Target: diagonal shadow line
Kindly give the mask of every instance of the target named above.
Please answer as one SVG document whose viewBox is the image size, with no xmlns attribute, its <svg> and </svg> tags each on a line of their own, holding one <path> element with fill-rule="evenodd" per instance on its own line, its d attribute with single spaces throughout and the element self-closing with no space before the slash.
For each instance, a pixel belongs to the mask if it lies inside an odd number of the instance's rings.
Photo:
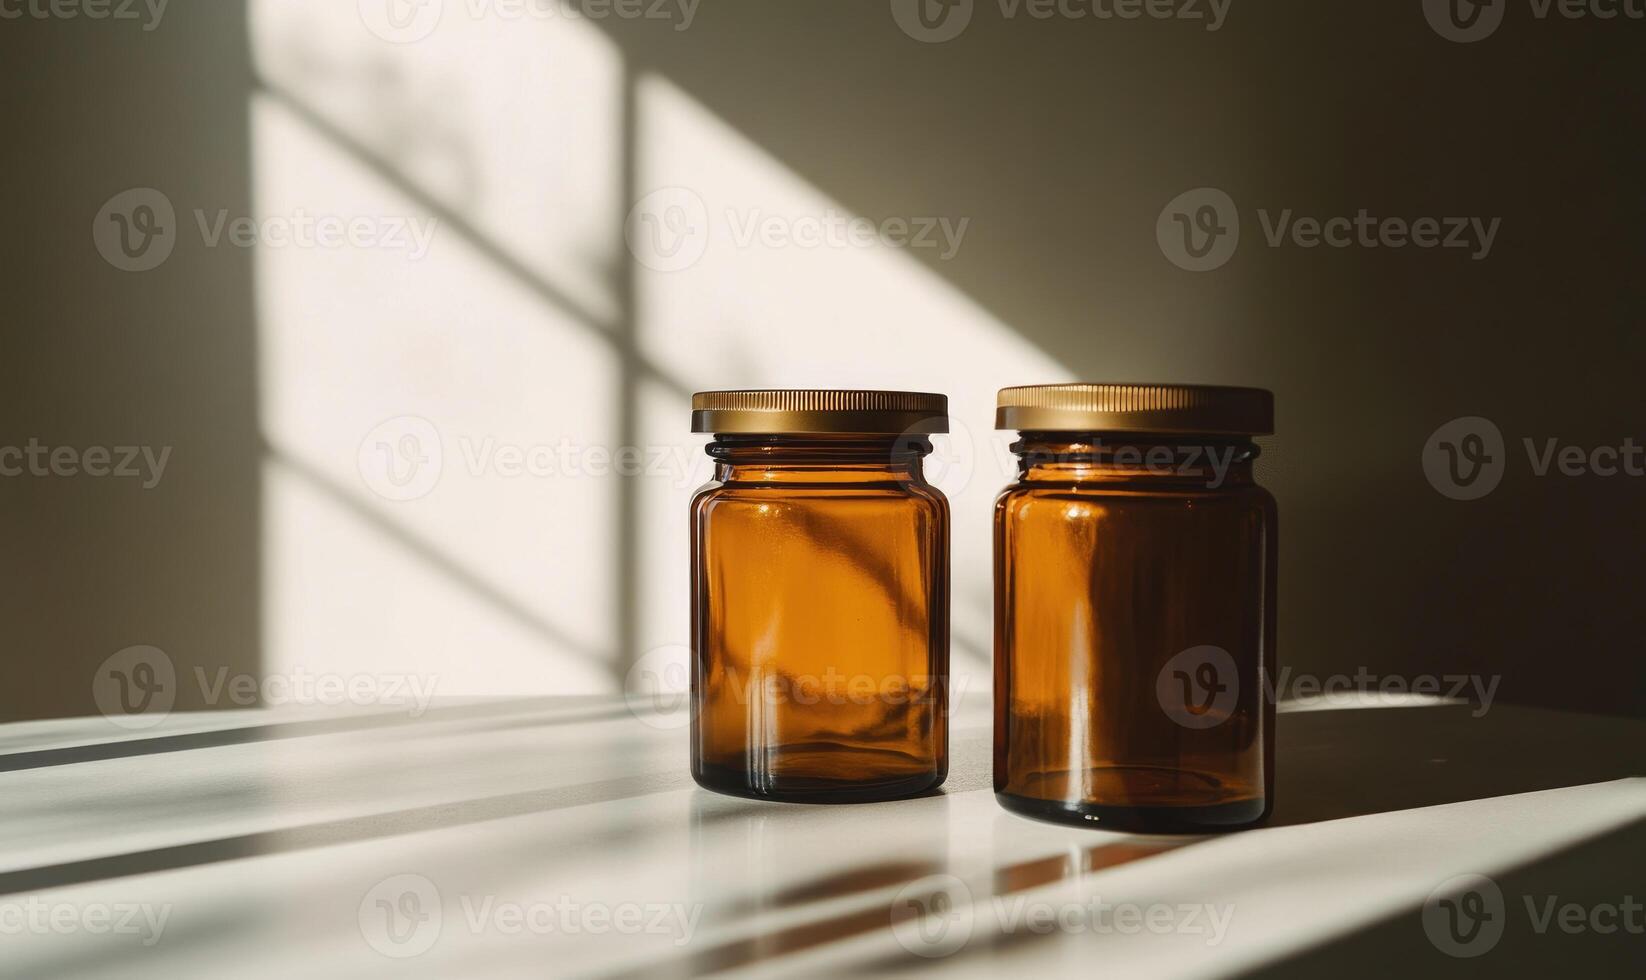
<svg viewBox="0 0 1646 980">
<path fill-rule="evenodd" d="M 901 582 L 898 571 L 871 534 L 861 533 L 856 523 L 820 511 L 813 513 L 799 513 L 794 516 L 814 548 L 840 556 L 852 568 L 871 579 L 884 595 L 891 597 L 898 610 L 897 617 L 902 622 L 914 621 L 925 615 L 924 598 L 913 594 Z M 956 649 L 971 660 L 986 667 L 993 663 L 991 657 L 979 643 L 953 630 L 952 618 L 944 625 L 950 653 Z M 951 557 L 953 549 L 946 549 Z"/>
<path fill-rule="evenodd" d="M 798 515 L 797 519 L 803 522 L 809 539 L 819 548 L 837 553 L 876 582 L 883 592 L 894 597 L 900 609 L 899 619 L 915 619 L 916 609 L 924 607 L 921 599 L 912 596 L 901 586 L 896 570 L 870 536 L 859 533 L 855 524 L 820 513 Z M 954 648 L 986 667 L 992 663 L 990 656 L 972 639 L 954 632 L 952 618 L 945 626 L 951 652 Z M 952 562 L 952 547 L 947 549 Z M 952 592 L 948 601 L 953 602 Z"/>
<path fill-rule="evenodd" d="M 1351 932 L 1337 934 L 1276 955 L 1249 968 L 1248 976 L 1292 978 L 1342 974 L 1387 976 L 1386 966 L 1404 961 L 1410 965 L 1412 949 L 1437 954 L 1420 922 L 1424 903 L 1419 900 L 1355 927 Z M 1618 863 L 1620 849 L 1646 850 L 1646 819 L 1638 819 L 1507 867 L 1490 871 L 1491 877 L 1507 895 L 1529 895 L 1537 892 L 1550 893 L 1550 875 L 1567 872 L 1588 862 L 1594 866 L 1629 867 L 1630 862 Z M 1594 969 L 1595 963 L 1581 964 L 1588 969 L 1573 970 L 1571 960 L 1561 962 L 1570 976 L 1630 975 Z M 1343 958 L 1363 952 L 1371 954 L 1365 962 L 1372 970 L 1342 970 Z M 1528 935 L 1510 930 L 1503 938 L 1512 944 Z M 1638 950 L 1631 964 L 1635 969 L 1632 975 L 1639 975 Z M 1523 975 L 1546 976 L 1550 974 L 1539 969 Z M 1541 943 L 1550 937 L 1531 933 Z M 1613 951 L 1603 949 L 1594 955 L 1605 956 Z M 1485 951 L 1496 947 L 1485 944 Z"/>
<path fill-rule="evenodd" d="M 690 775 L 682 770 L 629 776 L 611 780 L 449 802 L 287 828 L 0 873 L 0 895 L 27 893 L 125 877 L 184 869 L 233 860 L 273 855 L 482 823 L 494 820 L 671 792 L 691 785 Z"/>
<path fill-rule="evenodd" d="M 982 646 L 968 637 L 955 635 L 951 622 L 950 644 L 952 649 L 957 648 L 970 659 L 986 667 L 992 666 L 992 654 Z"/>
<path fill-rule="evenodd" d="M 265 439 L 263 448 L 267 458 L 298 477 L 332 501 L 349 511 L 350 515 L 390 538 L 472 594 L 545 639 L 602 668 L 608 668 L 611 662 L 611 652 L 592 648 L 541 617 L 441 552 L 354 498 L 331 479 L 308 464 L 270 444 Z"/>
<path fill-rule="evenodd" d="M 638 662 L 642 613 L 639 568 L 642 545 L 638 534 L 641 522 L 639 490 L 636 473 L 623 473 L 618 484 L 613 527 L 615 544 L 614 585 L 616 600 L 614 628 L 617 655 L 611 669 L 619 685 Z M 632 368 L 640 367 L 638 319 L 636 313 L 639 271 L 632 252 L 620 253 L 621 265 L 615 284 L 619 312 L 614 331 L 619 349 L 634 355 L 619 373 L 616 400 L 618 445 L 639 445 L 641 378 Z M 622 72 L 619 125 L 621 134 L 619 169 L 621 185 L 617 206 L 620 210 L 636 199 L 639 168 L 637 78 L 627 65 Z M 627 214 L 613 214 L 614 226 L 622 229 Z"/>
<path fill-rule="evenodd" d="M 169 945 L 194 946 L 237 942 L 249 932 L 255 932 L 257 925 L 254 918 L 237 912 L 226 914 L 215 908 L 207 911 L 194 910 L 186 921 L 179 921 L 167 931 Z M 612 852 L 616 848 L 632 846 L 637 834 L 636 828 L 621 821 L 609 821 L 599 828 L 580 833 L 575 842 L 579 854 Z M 94 973 L 98 965 L 120 958 L 123 965 L 127 953 L 116 946 L 95 947 L 83 944 L 65 952 L 60 965 L 52 975 L 71 976 Z M 749 810 L 757 810 L 770 805 L 759 801 L 740 801 L 746 805 L 703 818 L 703 823 L 726 823 L 747 819 Z M 527 862 L 512 859 L 506 866 L 515 879 L 543 872 L 545 863 L 541 859 Z M 551 848 L 566 843 L 564 838 L 539 837 Z M 642 794 L 636 794 L 624 799 L 638 799 Z M 494 892 L 502 884 L 494 881 Z"/>
<path fill-rule="evenodd" d="M 892 928 L 897 912 L 895 905 L 878 905 L 728 942 L 676 959 L 650 963 L 640 968 L 607 975 L 606 980 L 641 980 L 654 976 L 695 976 L 729 971 L 757 964 L 768 965 L 777 958 Z M 988 898 L 995 898 L 1040 887 L 1067 878 L 1096 872 L 1194 844 L 1196 840 L 1138 840 L 1084 847 L 1077 861 L 1063 854 L 1001 867 L 994 871 Z M 936 898 L 948 894 L 946 885 L 936 884 L 917 897 L 898 892 L 899 899 L 930 908 Z M 897 968 L 902 962 L 894 960 L 864 965 L 871 971 Z"/>
<path fill-rule="evenodd" d="M 623 361 L 625 373 L 635 372 L 660 385 L 680 398 L 690 398 L 693 389 L 639 353 L 631 327 L 610 324 L 550 283 L 489 237 L 484 231 L 421 188 L 390 161 L 324 118 L 295 94 L 262 76 L 254 78 L 254 87 L 294 114 L 300 121 L 353 158 L 380 179 L 397 189 L 438 220 L 441 226 L 458 234 L 489 262 L 606 343 Z"/>
<path fill-rule="evenodd" d="M 461 235 L 488 260 L 536 293 L 539 297 L 591 330 L 618 353 L 623 363 L 617 409 L 622 445 L 634 444 L 638 430 L 636 373 L 661 385 L 680 398 L 688 398 L 693 390 L 645 358 L 639 351 L 634 313 L 638 270 L 632 260 L 624 261 L 616 282 L 619 311 L 616 323 L 607 323 L 542 278 L 470 222 L 419 187 L 394 164 L 311 109 L 299 96 L 264 77 L 256 78 L 257 88 L 280 103 L 308 126 Z M 618 637 L 617 656 L 610 664 L 619 680 L 638 656 L 638 604 L 632 584 L 639 543 L 635 540 L 638 502 L 633 490 L 625 485 L 618 494 L 618 594 L 620 605 L 614 636 Z M 633 70 L 624 72 L 622 115 L 623 148 L 620 166 L 625 189 L 619 200 L 633 200 L 638 178 L 637 81 Z M 966 638 L 954 636 L 951 629 L 950 643 L 978 662 L 988 663 L 986 653 Z"/>
<path fill-rule="evenodd" d="M 0 755 L 0 774 L 67 765 L 306 737 L 359 732 L 416 724 L 502 717 L 524 711 L 530 711 L 563 698 L 545 697 L 443 707 L 431 707 L 418 718 L 399 710 L 354 717 L 253 725 L 36 750 Z M 594 707 L 587 711 L 541 719 L 535 723 L 544 726 L 608 720 L 632 713 L 627 707 Z"/>
<path fill-rule="evenodd" d="M 621 445 L 635 444 L 638 425 L 635 373 L 661 385 L 680 398 L 688 398 L 693 390 L 639 353 L 635 316 L 637 267 L 633 259 L 624 261 L 617 279 L 619 314 L 615 323 L 607 323 L 542 278 L 470 222 L 419 187 L 394 164 L 311 109 L 299 96 L 264 77 L 256 78 L 256 87 L 297 116 L 302 122 L 414 201 L 464 238 L 488 260 L 536 293 L 539 297 L 591 330 L 618 353 L 623 363 L 617 407 Z M 611 666 L 620 679 L 638 656 L 638 605 L 632 586 L 638 543 L 634 538 L 638 501 L 631 488 L 625 486 L 618 495 L 618 594 L 620 607 L 614 634 L 618 639 L 617 656 Z M 620 165 L 624 187 L 620 200 L 633 200 L 638 182 L 638 140 L 635 72 L 624 72 L 622 103 L 622 159 Z M 987 655 L 968 639 L 955 637 L 951 629 L 950 643 L 978 662 L 988 663 Z"/>
</svg>

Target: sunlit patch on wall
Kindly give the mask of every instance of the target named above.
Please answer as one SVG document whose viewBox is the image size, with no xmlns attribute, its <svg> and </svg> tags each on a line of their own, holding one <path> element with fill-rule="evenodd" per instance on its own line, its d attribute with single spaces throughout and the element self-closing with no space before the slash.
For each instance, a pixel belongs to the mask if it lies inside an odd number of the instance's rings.
<svg viewBox="0 0 1646 980">
<path fill-rule="evenodd" d="M 928 267 L 975 234 L 988 234 L 957 214 L 859 216 L 801 178 L 666 79 L 647 74 L 639 80 L 636 197 L 662 193 L 630 217 L 631 246 L 638 249 L 636 298 L 639 343 L 648 360 L 675 372 L 693 387 L 778 386 L 876 387 L 947 392 L 957 425 L 953 437 L 943 438 L 929 468 L 954 503 L 954 634 L 956 646 L 982 656 L 989 646 L 991 499 L 1012 474 L 993 425 L 994 392 L 1003 385 L 1064 378 L 1065 371 Z M 644 538 L 651 594 L 679 596 L 679 570 L 687 566 L 684 492 L 669 503 L 661 492 L 647 491 L 648 505 L 672 516 L 673 531 Z M 644 417 L 648 439 L 680 441 L 689 414 L 685 399 L 658 395 Z M 848 222 L 863 217 L 897 244 L 854 244 Z M 656 610 L 683 632 L 686 604 Z M 935 222 L 922 245 L 911 244 L 927 222 Z"/>
<path fill-rule="evenodd" d="M 472 16 L 473 4 L 448 2 L 432 32 L 412 43 L 390 43 L 372 32 L 356 0 L 252 0 L 250 17 L 254 60 L 262 84 L 295 101 L 392 168 L 396 176 L 483 233 L 512 262 L 520 264 L 605 324 L 616 317 L 621 244 L 613 215 L 621 215 L 622 61 L 611 42 L 592 24 L 567 17 L 504 17 L 499 6 L 485 6 L 486 16 Z"/>
<path fill-rule="evenodd" d="M 611 442 L 618 360 L 593 327 L 547 304 L 467 240 L 436 223 L 424 256 L 389 247 L 257 244 L 262 427 L 280 478 L 268 484 L 266 663 L 275 672 L 301 662 L 339 671 L 382 662 L 440 672 L 445 694 L 575 693 L 608 690 L 614 557 L 610 544 L 616 477 L 567 467 L 563 460 Z M 265 224 L 299 215 L 427 222 L 429 214 L 266 95 L 254 100 L 257 220 Z"/>
</svg>

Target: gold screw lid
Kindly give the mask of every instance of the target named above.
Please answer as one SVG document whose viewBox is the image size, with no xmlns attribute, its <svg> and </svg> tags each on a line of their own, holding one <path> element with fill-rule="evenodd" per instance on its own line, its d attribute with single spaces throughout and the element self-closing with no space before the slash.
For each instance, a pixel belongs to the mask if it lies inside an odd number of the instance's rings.
<svg viewBox="0 0 1646 980">
<path fill-rule="evenodd" d="M 1274 433 L 1273 393 L 1263 389 L 1196 385 L 1075 383 L 1002 388 L 998 395 L 997 428 L 1024 431 L 1097 431 L 1171 435 L 1265 435 Z"/>
<path fill-rule="evenodd" d="M 692 397 L 692 432 L 728 434 L 935 434 L 948 432 L 948 401 L 945 395 L 921 392 L 815 389 L 770 389 L 699 392 Z"/>
</svg>

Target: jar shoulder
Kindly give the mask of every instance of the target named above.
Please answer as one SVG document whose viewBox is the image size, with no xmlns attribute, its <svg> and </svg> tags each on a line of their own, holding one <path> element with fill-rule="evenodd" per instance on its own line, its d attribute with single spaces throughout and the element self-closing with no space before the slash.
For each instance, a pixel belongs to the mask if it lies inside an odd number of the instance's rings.
<svg viewBox="0 0 1646 980">
<path fill-rule="evenodd" d="M 1098 505 L 1103 509 L 1184 505 L 1220 507 L 1259 511 L 1273 520 L 1278 510 L 1276 499 L 1266 488 L 1253 482 L 1231 487 L 1206 487 L 1179 485 L 1163 486 L 1138 483 L 1059 483 L 1022 481 L 1007 486 L 997 495 L 994 508 L 997 521 L 1018 518 L 1036 510 L 1033 504 L 1062 502 Z"/>
<path fill-rule="evenodd" d="M 901 506 L 924 511 L 946 520 L 950 512 L 949 501 L 942 491 L 931 484 L 903 482 L 840 485 L 735 483 L 712 481 L 694 491 L 689 505 L 693 517 L 703 517 L 720 506 L 744 504 L 759 505 L 781 504 L 788 506 L 831 508 L 867 504 L 886 506 Z"/>
</svg>

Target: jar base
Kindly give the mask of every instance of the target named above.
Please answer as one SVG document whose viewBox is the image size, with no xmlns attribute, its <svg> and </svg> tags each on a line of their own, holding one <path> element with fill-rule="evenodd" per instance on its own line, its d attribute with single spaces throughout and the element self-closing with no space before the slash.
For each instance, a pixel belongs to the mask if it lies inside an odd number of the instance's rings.
<svg viewBox="0 0 1646 980">
<path fill-rule="evenodd" d="M 1222 832 L 1249 828 L 1261 824 L 1269 814 L 1268 802 L 1260 797 L 1199 806 L 1119 806 L 1034 799 L 1004 792 L 996 792 L 996 799 L 1002 807 L 1017 814 L 1040 820 L 1095 829 L 1155 834 L 1186 834 Z"/>
<path fill-rule="evenodd" d="M 934 772 L 875 780 L 840 780 L 788 777 L 776 780 L 774 785 L 760 786 L 752 784 L 745 773 L 725 767 L 702 765 L 693 769 L 694 779 L 701 788 L 726 795 L 765 801 L 810 804 L 846 804 L 883 802 L 919 796 L 937 789 L 945 781 L 946 773 Z"/>
</svg>

